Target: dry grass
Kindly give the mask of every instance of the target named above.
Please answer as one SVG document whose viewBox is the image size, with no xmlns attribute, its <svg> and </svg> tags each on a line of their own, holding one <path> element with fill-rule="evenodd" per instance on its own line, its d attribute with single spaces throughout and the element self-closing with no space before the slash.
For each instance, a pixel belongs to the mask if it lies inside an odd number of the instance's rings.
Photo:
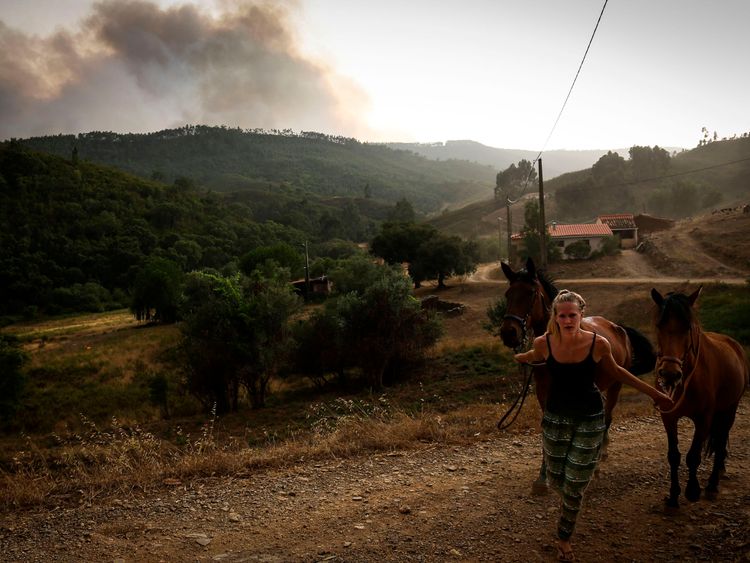
<svg viewBox="0 0 750 563">
<path fill-rule="evenodd" d="M 108 428 L 101 428 L 83 417 L 84 432 L 54 437 L 56 444 L 53 448 L 39 446 L 31 437 L 25 437 L 25 447 L 17 451 L 8 467 L 0 472 L 0 506 L 6 510 L 37 504 L 51 505 L 90 502 L 97 497 L 154 488 L 205 476 L 235 475 L 270 467 L 279 467 L 308 460 L 350 457 L 370 452 L 410 449 L 436 443 L 459 444 L 483 438 L 494 430 L 498 408 L 488 405 L 470 405 L 445 415 L 427 410 L 414 415 L 395 409 L 382 397 L 374 405 L 364 401 L 339 398 L 330 403 L 314 405 L 311 410 L 309 427 L 292 433 L 282 440 L 270 433 L 265 444 L 249 448 L 244 440 L 234 438 L 219 442 L 215 433 L 216 418 L 212 417 L 195 437 L 188 436 L 178 428 L 172 443 L 138 427 L 126 428 L 114 418 Z M 522 430 L 539 417 L 528 408 L 516 427 Z"/>
</svg>

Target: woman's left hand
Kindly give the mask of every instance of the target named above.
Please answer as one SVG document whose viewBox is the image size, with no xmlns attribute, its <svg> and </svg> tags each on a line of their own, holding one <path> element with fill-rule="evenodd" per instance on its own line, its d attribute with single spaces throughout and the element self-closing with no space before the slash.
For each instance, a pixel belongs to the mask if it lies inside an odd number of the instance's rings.
<svg viewBox="0 0 750 563">
<path fill-rule="evenodd" d="M 663 393 L 659 393 L 659 395 L 654 399 L 654 403 L 657 408 L 662 411 L 666 411 L 671 410 L 674 406 L 674 401 L 667 395 Z"/>
</svg>

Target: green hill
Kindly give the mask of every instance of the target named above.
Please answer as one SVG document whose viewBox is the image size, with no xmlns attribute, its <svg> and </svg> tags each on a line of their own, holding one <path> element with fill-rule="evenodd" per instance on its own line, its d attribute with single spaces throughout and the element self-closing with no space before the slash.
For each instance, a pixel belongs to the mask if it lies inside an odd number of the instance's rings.
<svg viewBox="0 0 750 563">
<path fill-rule="evenodd" d="M 366 192 L 373 199 L 393 203 L 405 197 L 421 212 L 437 211 L 446 205 L 464 204 L 492 191 L 497 170 L 492 167 L 459 160 L 433 161 L 409 151 L 392 149 L 382 144 L 366 144 L 353 139 L 306 132 L 295 134 L 290 131 L 248 131 L 223 127 L 187 126 L 182 128 L 146 134 L 124 134 L 105 132 L 37 137 L 18 141 L 29 147 L 69 159 L 75 147 L 80 159 L 110 165 L 146 178 L 162 179 L 169 183 L 182 176 L 216 191 L 240 191 L 251 186 L 275 192 L 280 185 L 324 196 L 362 197 Z"/>
<path fill-rule="evenodd" d="M 715 208 L 728 207 L 747 202 L 750 197 L 750 137 L 746 134 L 742 138 L 714 142 L 672 155 L 657 148 L 641 147 L 641 159 L 631 160 L 628 153 L 621 155 L 605 155 L 591 168 L 564 174 L 544 182 L 546 219 L 564 222 L 591 221 L 599 214 L 620 212 L 645 213 L 674 218 L 685 217 Z M 498 236 L 498 227 L 505 234 L 505 207 L 490 198 L 432 218 L 429 222 L 444 231 L 463 236 Z M 523 199 L 512 207 L 514 229 L 518 231 L 523 221 Z"/>
<path fill-rule="evenodd" d="M 162 257 L 173 261 L 186 271 L 198 268 L 236 268 L 239 258 L 257 247 L 286 243 L 297 249 L 309 240 L 313 259 L 331 238 L 353 241 L 369 240 L 393 207 L 371 199 L 346 197 L 323 198 L 283 184 L 253 183 L 241 178 L 242 190 L 222 194 L 198 188 L 183 178 L 170 185 L 141 178 L 113 168 L 37 152 L 13 141 L 0 144 L 0 292 L 0 315 L 94 311 L 126 305 L 135 274 L 150 257 Z"/>
</svg>

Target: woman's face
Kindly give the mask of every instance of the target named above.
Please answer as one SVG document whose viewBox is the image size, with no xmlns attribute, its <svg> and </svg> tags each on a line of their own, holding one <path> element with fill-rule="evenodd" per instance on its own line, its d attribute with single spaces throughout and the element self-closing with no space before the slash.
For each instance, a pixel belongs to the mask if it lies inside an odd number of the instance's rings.
<svg viewBox="0 0 750 563">
<path fill-rule="evenodd" d="M 556 320 L 560 329 L 561 333 L 574 333 L 578 331 L 580 327 L 581 317 L 580 309 L 577 303 L 567 302 L 561 302 L 556 305 Z"/>
</svg>

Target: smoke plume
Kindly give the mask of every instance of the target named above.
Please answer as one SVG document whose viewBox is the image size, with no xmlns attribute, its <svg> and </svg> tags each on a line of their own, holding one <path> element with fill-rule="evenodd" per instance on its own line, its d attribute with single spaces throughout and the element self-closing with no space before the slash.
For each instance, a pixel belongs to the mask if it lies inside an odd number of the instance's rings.
<svg viewBox="0 0 750 563">
<path fill-rule="evenodd" d="M 59 29 L 48 37 L 33 36 L 10 28 L 0 20 L 0 139 L 46 134 L 92 131 L 144 132 L 188 124 L 225 125 L 252 128 L 309 130 L 351 136 L 367 134 L 361 117 L 367 104 L 366 96 L 353 84 L 322 63 L 304 56 L 300 51 L 285 7 L 249 2 L 224 3 L 222 13 L 207 13 L 191 3 L 164 9 L 148 1 L 105 0 L 94 5 L 91 14 L 74 30 Z"/>
</svg>

